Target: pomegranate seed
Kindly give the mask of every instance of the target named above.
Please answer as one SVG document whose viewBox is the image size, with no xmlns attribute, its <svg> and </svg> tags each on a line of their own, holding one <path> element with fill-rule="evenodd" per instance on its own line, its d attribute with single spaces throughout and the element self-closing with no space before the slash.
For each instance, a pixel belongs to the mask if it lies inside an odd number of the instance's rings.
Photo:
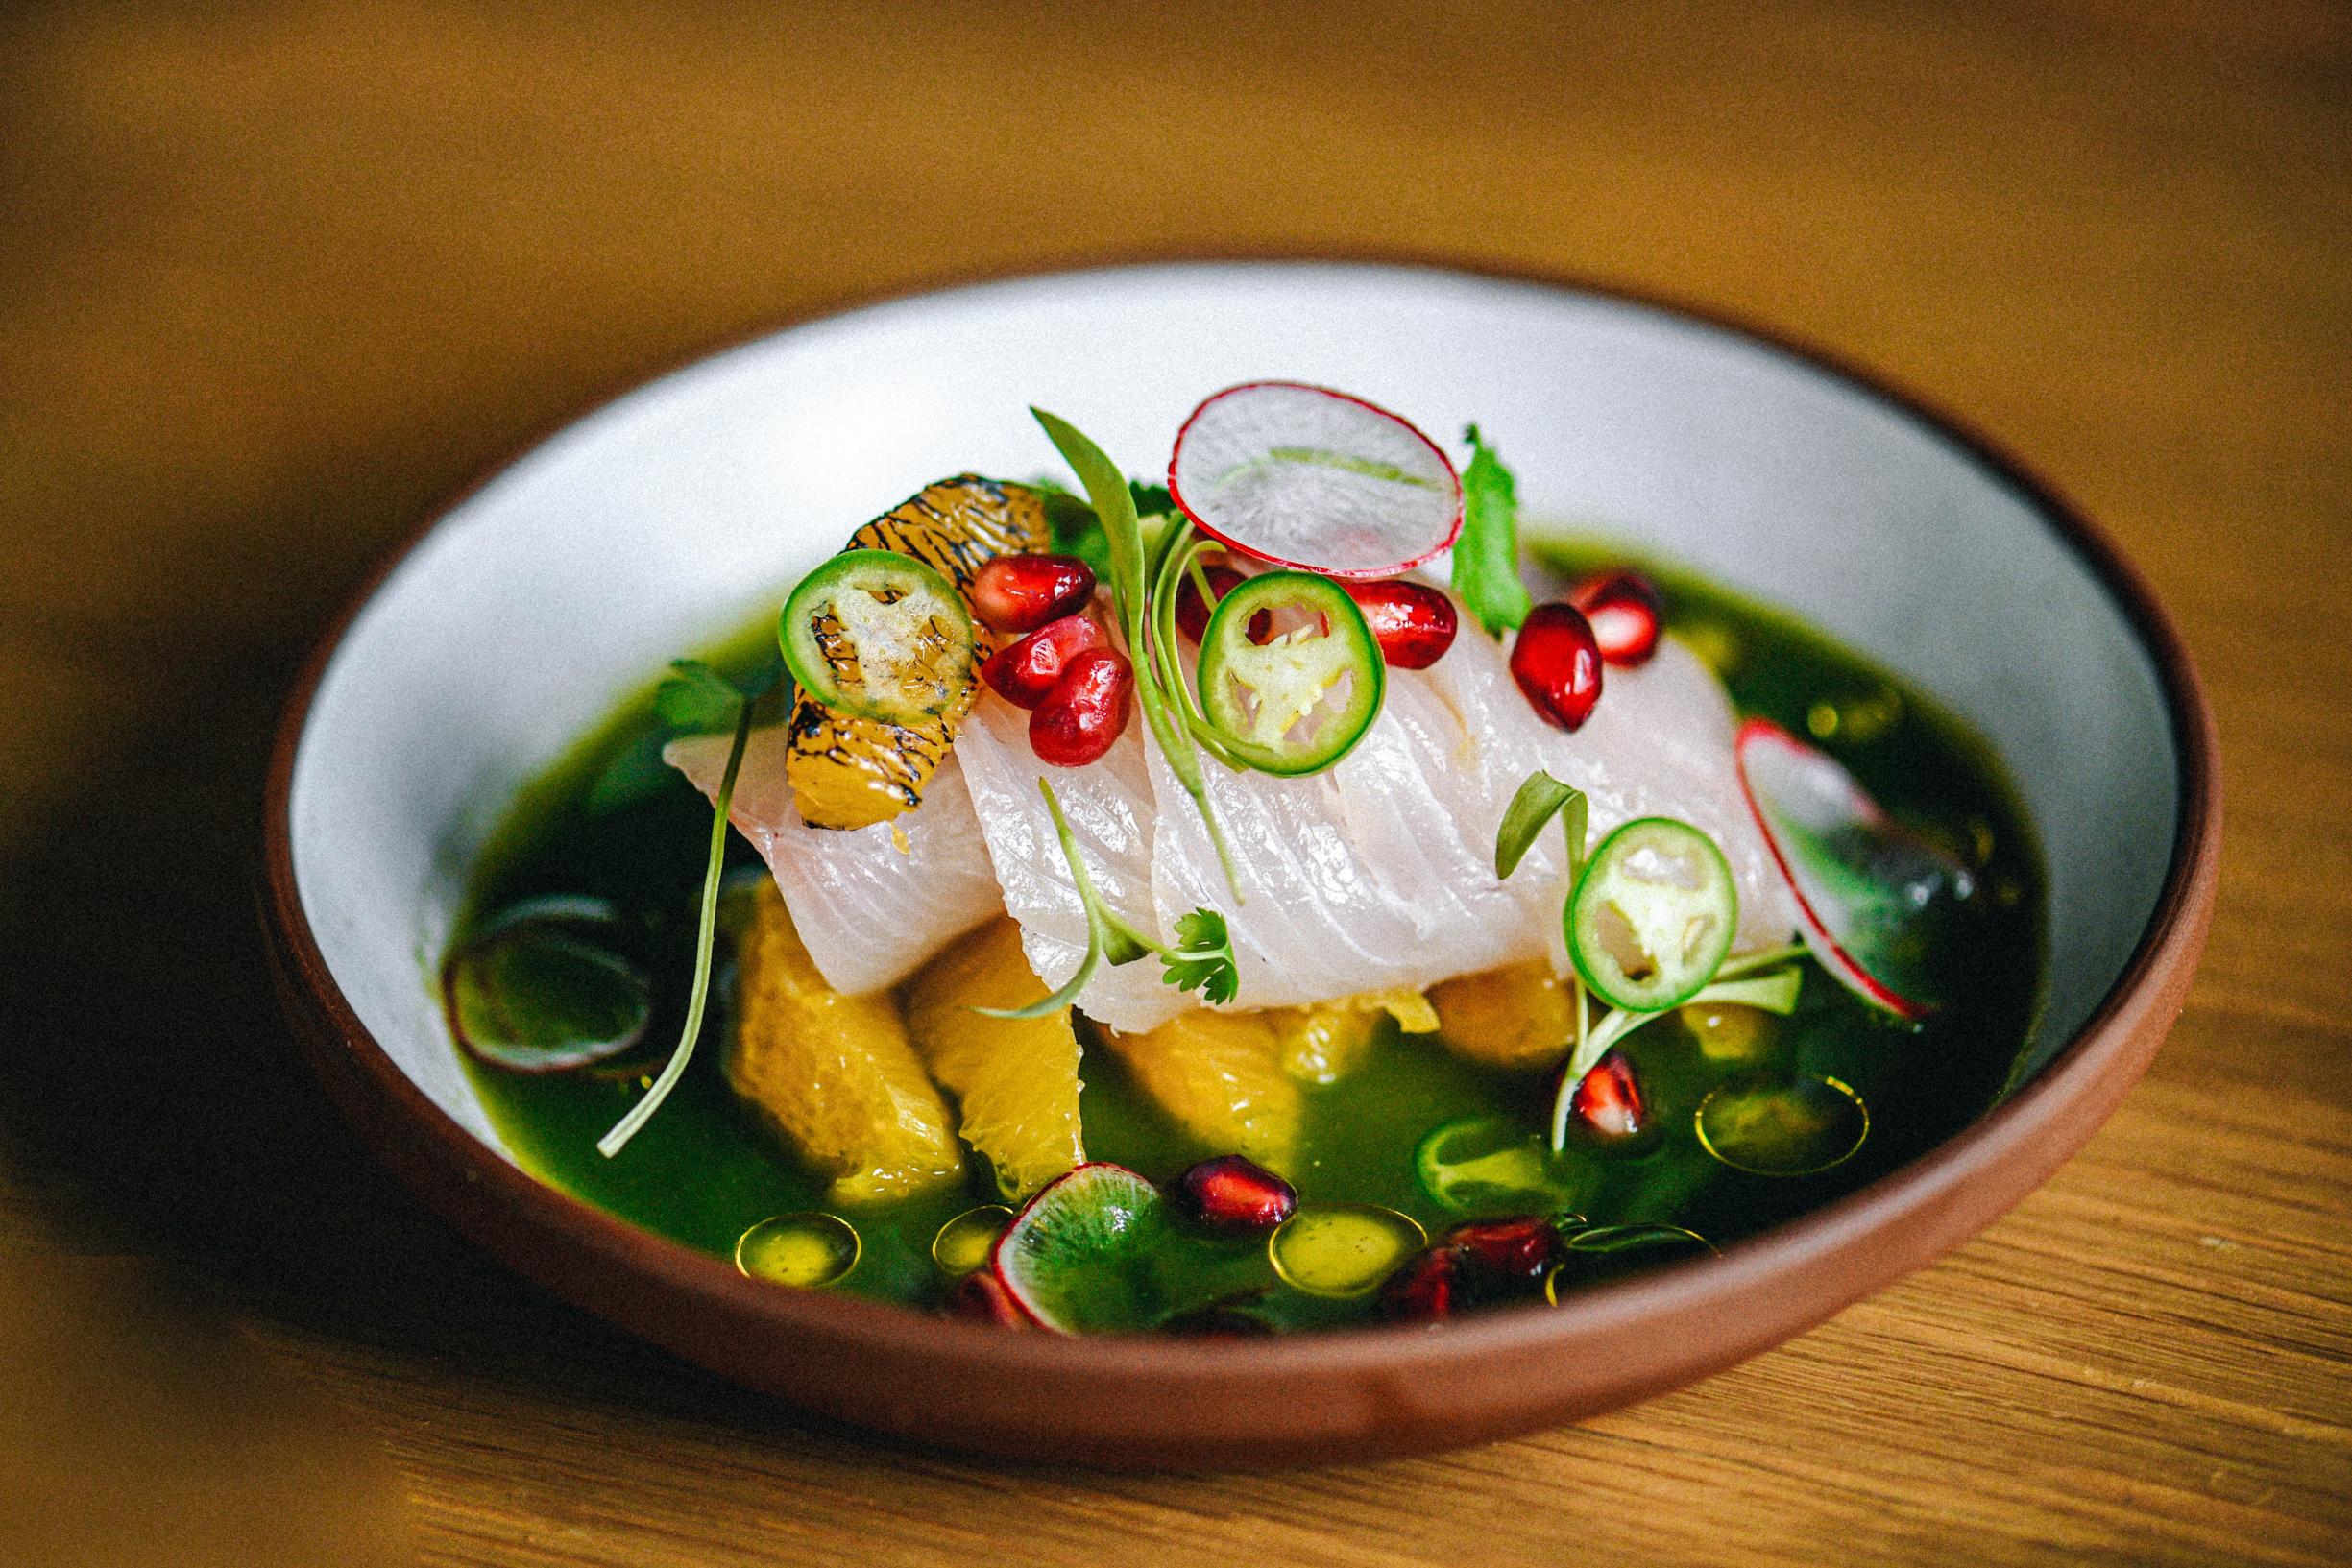
<svg viewBox="0 0 2352 1568">
<path fill-rule="evenodd" d="M 1654 583 L 1639 571 L 1620 568 L 1585 581 L 1570 593 L 1568 601 L 1585 614 L 1605 663 L 1633 667 L 1647 662 L 1656 650 L 1663 620 L 1663 597 Z"/>
<path fill-rule="evenodd" d="M 1570 1120 L 1590 1139 L 1606 1146 L 1624 1146 L 1640 1141 L 1651 1125 L 1647 1104 L 1630 1062 L 1616 1049 L 1606 1052 L 1578 1084 L 1570 1099 Z"/>
<path fill-rule="evenodd" d="M 1452 646 L 1458 628 L 1458 614 L 1452 600 L 1437 588 L 1412 581 L 1394 579 L 1379 581 L 1348 581 L 1342 585 L 1362 611 L 1388 665 L 1394 668 L 1418 669 L 1429 667 Z"/>
<path fill-rule="evenodd" d="M 1132 708 L 1134 677 L 1128 659 L 1110 649 L 1099 648 L 1079 653 L 1066 664 L 1047 697 L 1031 713 L 1029 727 L 1031 749 L 1039 759 L 1055 766 L 1076 767 L 1093 762 L 1105 755 L 1128 724 Z"/>
<path fill-rule="evenodd" d="M 1397 1268 L 1381 1286 L 1378 1294 L 1381 1307 L 1393 1319 L 1448 1319 L 1465 1304 L 1464 1253 L 1449 1245 L 1439 1245 L 1422 1250 Z"/>
<path fill-rule="evenodd" d="M 1502 1286 L 1540 1284 L 1559 1256 L 1560 1237 L 1551 1220 L 1539 1216 L 1470 1222 L 1457 1227 L 1446 1235 L 1443 1243 L 1456 1249 L 1494 1284 Z"/>
<path fill-rule="evenodd" d="M 1107 635 L 1092 617 L 1083 614 L 1068 615 L 1038 628 L 999 650 L 982 665 L 982 678 L 1007 701 L 1025 710 L 1035 710 L 1051 692 L 1068 663 L 1081 653 L 1107 646 Z"/>
<path fill-rule="evenodd" d="M 1179 583 L 1175 614 L 1178 629 L 1188 640 L 1198 643 L 1203 636 L 1213 607 L 1203 602 L 1189 573 Z M 1243 573 L 1229 567 L 1213 565 L 1202 567 L 1202 572 L 1219 601 L 1246 579 Z M 1262 611 L 1251 617 L 1248 630 L 1251 641 L 1262 645 L 1272 639 L 1272 612 Z"/>
<path fill-rule="evenodd" d="M 1296 1191 L 1286 1180 L 1242 1156 L 1229 1154 L 1203 1161 L 1185 1170 L 1174 1186 L 1179 1209 L 1203 1225 L 1222 1232 L 1239 1235 L 1270 1232 L 1291 1217 L 1297 1205 Z"/>
<path fill-rule="evenodd" d="M 984 562 L 975 574 L 966 592 L 981 620 L 1001 633 L 1028 633 L 1084 608 L 1095 592 L 1096 581 L 1092 568 L 1073 556 L 1009 553 Z"/>
<path fill-rule="evenodd" d="M 1571 732 L 1581 727 L 1598 701 L 1602 688 L 1602 660 L 1591 627 L 1583 613 L 1567 603 L 1553 601 L 1536 607 L 1521 627 L 1510 657 L 1511 673 L 1532 705 L 1548 720 Z"/>
<path fill-rule="evenodd" d="M 959 1281 L 948 1296 L 945 1310 L 951 1316 L 1010 1328 L 1027 1327 L 1027 1320 L 1008 1289 L 991 1268 L 982 1268 Z"/>
</svg>

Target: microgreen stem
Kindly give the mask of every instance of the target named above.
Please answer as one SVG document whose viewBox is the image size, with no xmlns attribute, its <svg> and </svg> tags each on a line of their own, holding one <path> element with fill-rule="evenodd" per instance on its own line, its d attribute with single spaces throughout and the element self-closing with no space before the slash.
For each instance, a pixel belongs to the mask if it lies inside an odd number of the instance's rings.
<svg viewBox="0 0 2352 1568">
<path fill-rule="evenodd" d="M 683 1075 L 691 1057 L 703 1023 L 713 967 L 716 917 L 731 804 L 752 726 L 754 699 L 748 694 L 739 696 L 739 713 L 722 783 L 714 803 L 714 819 L 700 908 L 695 969 L 687 1015 L 679 1043 L 655 1082 L 631 1110 L 597 1142 L 598 1153 L 609 1159 L 619 1153 L 659 1109 Z"/>
<path fill-rule="evenodd" d="M 1564 1147 L 1568 1119 L 1575 1088 L 1607 1051 L 1637 1029 L 1677 1008 L 1649 1011 L 1612 1009 L 1582 1039 L 1567 1064 L 1557 1094 L 1551 1122 L 1551 1146 L 1556 1152 Z M 1775 972 L 1730 979 L 1716 979 L 1681 1003 L 1678 1008 L 1710 1004 L 1750 1006 L 1783 1017 L 1795 1008 L 1801 985 L 1801 971 L 1792 965 Z"/>
</svg>

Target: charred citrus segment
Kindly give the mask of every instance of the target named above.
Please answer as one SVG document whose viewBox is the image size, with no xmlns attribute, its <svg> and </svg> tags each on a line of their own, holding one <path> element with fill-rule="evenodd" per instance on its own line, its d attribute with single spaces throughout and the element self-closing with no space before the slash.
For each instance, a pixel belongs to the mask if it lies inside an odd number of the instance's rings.
<svg viewBox="0 0 2352 1568">
<path fill-rule="evenodd" d="M 1102 1163 L 1079 1166 L 1039 1192 L 999 1240 L 993 1254 L 993 1270 L 1025 1315 L 1044 1327 L 1066 1333 L 1133 1332 L 1151 1329 L 1169 1315 L 1170 1301 L 1153 1266 L 1168 1232 L 1165 1206 L 1153 1184 L 1127 1168 Z"/>
<path fill-rule="evenodd" d="M 1275 1031 L 1282 1068 L 1293 1079 L 1308 1085 L 1327 1086 L 1348 1075 L 1360 1065 L 1377 1036 L 1384 1019 L 1394 1018 L 1403 1033 L 1432 1033 L 1440 1027 L 1439 1018 L 1429 1000 L 1417 990 L 1399 987 L 1302 1006 L 1270 1009 L 1266 1015 Z"/>
<path fill-rule="evenodd" d="M 1418 1222 L 1402 1213 L 1371 1204 L 1324 1203 L 1302 1206 L 1269 1238 L 1269 1257 L 1277 1275 L 1286 1283 L 1306 1293 L 1330 1297 L 1351 1297 L 1370 1292 L 1405 1260 L 1427 1243 L 1427 1236 Z"/>
<path fill-rule="evenodd" d="M 762 882 L 738 948 L 737 1025 L 722 1054 L 722 1071 L 733 1091 L 800 1157 L 832 1182 L 828 1200 L 846 1205 L 895 1199 L 959 1182 L 964 1167 L 947 1107 L 911 1048 L 896 1008 L 887 995 L 845 996 L 826 984 L 802 944 L 774 884 Z"/>
<path fill-rule="evenodd" d="M 1550 1068 L 1565 1054 L 1574 1030 L 1573 988 L 1555 975 L 1547 961 L 1531 960 L 1442 982 L 1430 990 L 1427 998 L 1436 1010 L 1441 1037 L 1453 1053 L 1486 1065 L 1507 1069 Z"/>
<path fill-rule="evenodd" d="M 961 699 L 935 714 L 900 722 L 841 712 L 804 691 L 796 702 L 789 723 L 786 773 L 802 817 L 812 826 L 844 830 L 869 826 L 911 809 L 951 748 L 956 728 L 972 697 L 968 680 Z M 921 563 L 965 596 L 982 566 L 1000 555 L 1050 549 L 1050 531 L 1039 493 L 965 474 L 938 482 L 856 531 L 849 543 L 850 551 L 892 551 Z M 985 660 L 1004 640 L 983 623 L 971 626 L 973 657 Z"/>
<path fill-rule="evenodd" d="M 938 1083 L 958 1098 L 963 1141 L 992 1164 L 1000 1191 L 1013 1198 L 1031 1194 L 1084 1160 L 1079 1112 L 1079 1048 L 1067 1008 L 1036 1019 L 1008 1019 L 982 1015 L 974 1008 L 1016 1009 L 1045 998 L 1049 991 L 1029 967 L 1015 923 L 1002 916 L 952 946 L 904 984 L 900 994 L 909 1034 Z"/>
<path fill-rule="evenodd" d="M 820 1288 L 843 1278 L 855 1267 L 861 1251 L 861 1242 L 854 1226 L 839 1217 L 818 1211 L 773 1216 L 747 1229 L 738 1241 L 734 1257 L 740 1270 L 751 1278 L 802 1288 Z"/>
<path fill-rule="evenodd" d="M 1283 1070 L 1281 1042 L 1268 1014 L 1200 1009 L 1184 1013 L 1152 1030 L 1137 1034 L 1107 1033 L 1109 1048 L 1146 1095 L 1205 1148 L 1240 1153 L 1278 1172 L 1290 1171 L 1296 1158 L 1304 1103 L 1298 1084 Z"/>
</svg>

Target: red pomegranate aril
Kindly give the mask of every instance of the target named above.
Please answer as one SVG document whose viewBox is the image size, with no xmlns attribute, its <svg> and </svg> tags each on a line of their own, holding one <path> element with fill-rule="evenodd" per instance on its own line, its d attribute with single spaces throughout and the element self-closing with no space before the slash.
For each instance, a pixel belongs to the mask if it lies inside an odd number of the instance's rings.
<svg viewBox="0 0 2352 1568">
<path fill-rule="evenodd" d="M 945 1309 L 950 1316 L 1009 1328 L 1028 1327 L 1028 1321 L 1008 1289 L 991 1268 L 982 1268 L 961 1279 L 948 1296 Z"/>
<path fill-rule="evenodd" d="M 1197 644 L 1203 635 L 1214 606 L 1203 601 L 1189 572 L 1179 584 L 1175 610 L 1176 620 L 1182 637 Z M 1243 573 L 1227 566 L 1207 566 L 1201 568 L 1215 597 L 1220 600 L 1247 578 Z M 1272 639 L 1272 614 L 1262 611 L 1252 617 L 1248 630 L 1251 640 L 1262 645 Z"/>
<path fill-rule="evenodd" d="M 1512 674 L 1525 696 L 1542 716 L 1563 728 L 1573 732 L 1588 719 L 1602 691 L 1602 658 L 1591 627 L 1584 614 L 1565 602 L 1552 601 L 1536 607 L 1521 627 L 1509 660 Z"/>
<path fill-rule="evenodd" d="M 1035 710 L 1050 694 L 1069 662 L 1081 653 L 1107 646 L 1108 639 L 1100 624 L 1087 615 L 1074 614 L 1044 625 L 1002 648 L 982 664 L 982 678 L 1005 699 L 1025 710 Z"/>
<path fill-rule="evenodd" d="M 1296 1190 L 1283 1178 L 1239 1154 L 1207 1159 L 1184 1170 L 1173 1187 L 1178 1208 L 1202 1226 L 1226 1234 L 1245 1235 L 1271 1232 L 1297 1212 Z"/>
<path fill-rule="evenodd" d="M 1445 1235 L 1444 1243 L 1458 1250 L 1494 1283 L 1509 1285 L 1539 1285 L 1560 1255 L 1560 1232 L 1549 1219 L 1539 1216 L 1470 1222 L 1457 1227 Z"/>
<path fill-rule="evenodd" d="M 1433 586 L 1401 579 L 1351 581 L 1341 584 L 1362 612 L 1388 665 L 1394 668 L 1423 669 L 1437 662 L 1452 645 L 1458 630 L 1458 613 L 1450 597 Z"/>
<path fill-rule="evenodd" d="M 1571 1096 L 1569 1120 L 1589 1139 L 1606 1146 L 1622 1146 L 1638 1142 L 1651 1127 L 1647 1104 L 1630 1062 L 1618 1050 L 1611 1049 L 1588 1072 Z"/>
<path fill-rule="evenodd" d="M 1127 727 L 1132 712 L 1134 677 L 1128 658 L 1108 648 L 1096 648 L 1079 654 L 1067 663 L 1047 697 L 1031 713 L 1029 727 L 1031 749 L 1040 760 L 1056 766 L 1075 767 L 1090 763 L 1103 757 Z"/>
<path fill-rule="evenodd" d="M 1425 1248 L 1398 1267 L 1381 1286 L 1378 1292 L 1379 1304 L 1389 1317 L 1403 1320 L 1433 1320 L 1452 1317 L 1466 1302 L 1465 1255 L 1449 1244 Z"/>
<path fill-rule="evenodd" d="M 1587 616 L 1603 660 L 1608 663 L 1634 667 L 1649 661 L 1656 649 L 1663 623 L 1663 597 L 1657 586 L 1641 572 L 1618 568 L 1585 581 L 1570 593 L 1569 601 Z"/>
<path fill-rule="evenodd" d="M 976 572 L 967 591 L 974 611 L 984 623 L 1002 633 L 1027 633 L 1082 609 L 1092 599 L 1096 585 L 1095 574 L 1085 563 L 1071 556 L 1040 554 L 1006 554 L 987 560 Z"/>
</svg>

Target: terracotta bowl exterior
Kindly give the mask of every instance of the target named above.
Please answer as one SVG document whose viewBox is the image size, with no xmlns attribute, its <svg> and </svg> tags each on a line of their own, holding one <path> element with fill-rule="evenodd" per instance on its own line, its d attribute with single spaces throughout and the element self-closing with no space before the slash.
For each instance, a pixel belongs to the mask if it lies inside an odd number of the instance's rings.
<svg viewBox="0 0 2352 1568">
<path fill-rule="evenodd" d="M 388 1049 L 380 1021 L 426 975 L 451 866 L 519 780 L 594 718 L 624 687 L 587 679 L 569 708 L 470 788 L 459 823 L 418 859 L 440 867 L 441 894 L 394 884 L 381 897 L 424 908 L 407 965 L 330 962 L 351 917 L 309 890 L 324 830 L 313 818 L 359 784 L 315 733 L 323 690 L 361 658 L 381 660 L 358 636 L 423 554 L 453 533 L 487 536 L 522 481 L 500 476 L 450 505 L 385 567 L 321 644 L 284 711 L 270 770 L 265 810 L 263 916 L 275 973 L 296 1037 L 329 1094 L 375 1151 L 437 1212 L 509 1266 L 556 1293 L 715 1372 L 854 1425 L 973 1452 L 1128 1467 L 1315 1461 L 1438 1449 L 1560 1424 L 1672 1388 L 1760 1352 L 1944 1253 L 1994 1220 L 2079 1149 L 2139 1077 L 2182 1008 L 2213 906 L 2220 811 L 2213 723 L 2184 645 L 2139 575 L 2097 527 L 1981 441 L 1858 374 L 1753 333 L 1604 291 L 1388 264 L 1219 263 L 1072 273 L 994 285 L 1053 315 L 1061 289 L 1075 332 L 1101 333 L 1122 309 L 1155 309 L 1153 290 L 1173 289 L 1170 329 L 1193 334 L 1227 286 L 1303 301 L 1370 290 L 1369 322 L 1388 309 L 1475 305 L 1590 313 L 1607 330 L 1688 337 L 1829 386 L 1912 431 L 2005 506 L 2023 509 L 2100 599 L 2149 694 L 2169 775 L 2148 808 L 2170 814 L 2164 842 L 2149 841 L 2122 935 L 2023 1089 L 1931 1153 L 1833 1204 L 1733 1247 L 1721 1259 L 1663 1268 L 1579 1295 L 1567 1309 L 1521 1308 L 1433 1327 L 1398 1326 L 1253 1341 L 1075 1339 L 963 1324 L 849 1297 L 752 1282 L 723 1259 L 700 1254 L 580 1203 L 515 1164 L 415 1045 Z M 811 494 L 808 540 L 715 567 L 732 587 L 677 586 L 677 602 L 713 598 L 709 620 L 651 626 L 617 668 L 657 668 L 644 650 L 694 647 L 693 634 L 737 624 L 800 552 L 801 566 L 883 502 L 938 472 L 989 464 L 992 452 L 968 460 L 919 449 L 883 458 L 855 494 Z M 924 300 L 857 311 L 761 341 L 812 331 L 816 350 L 892 351 L 891 334 L 932 330 Z M 615 422 L 693 368 L 571 428 L 525 460 L 544 469 L 629 434 Z M 1177 402 L 1257 373 L 1339 380 L 1313 350 L 1270 366 L 1249 351 L 1208 363 L 1232 373 L 1208 380 L 1187 370 Z M 1113 381 L 1035 389 L 1009 359 L 998 373 L 1009 408 L 1062 398 L 1082 426 L 1101 423 L 1082 396 L 1112 397 Z M 1411 374 L 1346 383 L 1415 415 L 1446 404 L 1443 370 L 1418 398 Z M 951 328 L 986 287 L 930 296 Z M 1542 510 L 1542 463 L 1522 471 L 1531 510 Z M 2086 872 L 2085 907 L 2121 872 Z M 1156 405 L 1137 415 L 1137 428 L 1162 428 Z"/>
</svg>

